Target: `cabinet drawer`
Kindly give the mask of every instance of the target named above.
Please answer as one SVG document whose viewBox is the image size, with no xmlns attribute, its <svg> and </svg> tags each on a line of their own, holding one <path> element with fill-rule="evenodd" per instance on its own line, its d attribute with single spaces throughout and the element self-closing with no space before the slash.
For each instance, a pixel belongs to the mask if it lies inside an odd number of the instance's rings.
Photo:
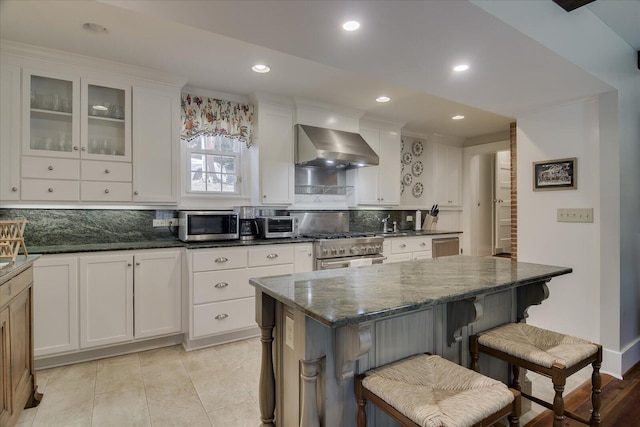
<svg viewBox="0 0 640 427">
<path fill-rule="evenodd" d="M 431 238 L 421 237 L 411 237 L 409 238 L 393 238 L 391 241 L 391 252 L 395 254 L 396 253 L 404 253 L 431 250 Z"/>
<path fill-rule="evenodd" d="M 252 267 L 285 264 L 293 264 L 294 260 L 294 249 L 290 246 L 271 246 L 257 249 L 251 249 L 249 252 L 249 266 Z"/>
<path fill-rule="evenodd" d="M 60 179 L 76 180 L 80 177 L 78 160 L 70 159 L 61 159 L 38 157 L 29 157 L 23 156 L 21 160 L 22 162 L 22 178 Z"/>
<path fill-rule="evenodd" d="M 95 182 L 81 182 L 81 199 L 84 201 L 132 201 L 132 183 L 116 182 L 107 182 L 97 181 Z"/>
<path fill-rule="evenodd" d="M 413 260 L 430 259 L 432 258 L 432 251 L 430 250 L 426 251 L 421 251 L 415 252 L 412 254 L 412 258 Z"/>
<path fill-rule="evenodd" d="M 88 181 L 105 181 L 128 182 L 132 182 L 132 165 L 129 163 L 98 161 L 89 161 L 83 160 L 81 163 L 81 179 Z"/>
<path fill-rule="evenodd" d="M 193 308 L 193 338 L 196 338 L 219 333 L 256 326 L 254 310 L 255 308 L 255 297 L 251 297 L 241 299 L 198 305 Z"/>
<path fill-rule="evenodd" d="M 79 200 L 79 181 L 55 180 L 27 179 L 21 180 L 22 194 L 22 200 L 45 201 L 75 201 Z"/>
<path fill-rule="evenodd" d="M 226 248 L 224 249 L 202 250 L 194 251 L 193 258 L 193 271 L 196 272 L 200 271 L 219 270 L 238 268 L 245 268 L 247 265 L 247 249 L 241 248 Z"/>
<path fill-rule="evenodd" d="M 33 281 L 33 268 L 29 268 L 1 286 L 0 287 L 0 307 L 2 307 L 19 294 L 30 285 Z"/>
</svg>

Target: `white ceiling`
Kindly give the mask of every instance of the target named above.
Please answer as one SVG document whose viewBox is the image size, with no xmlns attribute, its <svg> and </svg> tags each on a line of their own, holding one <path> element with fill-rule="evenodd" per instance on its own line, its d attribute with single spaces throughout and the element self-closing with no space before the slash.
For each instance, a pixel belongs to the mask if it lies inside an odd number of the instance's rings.
<svg viewBox="0 0 640 427">
<path fill-rule="evenodd" d="M 242 95 L 260 91 L 340 105 L 364 111 L 369 116 L 406 123 L 405 130 L 415 134 L 440 134 L 468 138 L 506 130 L 510 122 L 521 113 L 611 90 L 609 86 L 467 1 L 308 1 L 300 0 L 278 1 L 170 1 L 107 0 L 103 1 L 28 1 L 2 0 L 0 4 L 0 39 L 35 45 L 186 76 L 189 86 Z M 98 23 L 108 28 L 108 34 L 93 34 L 80 29 L 84 22 Z M 359 31 L 352 33 L 341 31 L 340 26 L 346 19 L 358 19 L 363 24 Z M 253 73 L 249 68 L 256 63 L 268 63 L 273 71 L 263 75 Z M 471 70 L 455 76 L 450 67 L 460 62 L 469 62 Z M 607 3 L 640 3 L 599 0 L 598 8 L 608 12 Z M 392 102 L 378 105 L 374 99 L 380 95 L 391 96 Z M 467 117 L 459 122 L 449 119 L 457 113 Z M 608 16 L 609 26 L 619 18 Z M 567 12 L 552 4 L 561 15 Z"/>
</svg>

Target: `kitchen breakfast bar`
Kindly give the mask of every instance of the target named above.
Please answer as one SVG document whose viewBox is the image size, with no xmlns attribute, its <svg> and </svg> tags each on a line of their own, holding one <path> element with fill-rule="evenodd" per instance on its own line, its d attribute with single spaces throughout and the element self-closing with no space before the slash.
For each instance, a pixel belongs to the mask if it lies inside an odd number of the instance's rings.
<svg viewBox="0 0 640 427">
<path fill-rule="evenodd" d="M 262 426 L 347 427 L 355 425 L 356 403 L 353 387 L 353 375 L 414 354 L 427 352 L 439 355 L 464 366 L 469 366 L 468 345 L 469 335 L 506 323 L 525 319 L 528 307 L 540 303 L 548 297 L 547 282 L 553 277 L 571 273 L 571 268 L 525 263 L 490 257 L 451 256 L 433 259 L 384 264 L 251 279 L 250 283 L 256 288 L 256 321 L 261 329 L 262 357 L 259 395 Z M 506 381 L 508 368 L 503 362 L 482 358 L 481 373 Z M 390 426 L 396 424 L 375 408 L 370 407 L 368 417 L 370 426 Z"/>
</svg>

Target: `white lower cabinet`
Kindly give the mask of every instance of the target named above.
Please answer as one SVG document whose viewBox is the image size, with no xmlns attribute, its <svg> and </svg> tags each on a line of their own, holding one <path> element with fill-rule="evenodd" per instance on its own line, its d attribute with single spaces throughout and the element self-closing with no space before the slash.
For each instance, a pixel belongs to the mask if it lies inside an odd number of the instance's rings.
<svg viewBox="0 0 640 427">
<path fill-rule="evenodd" d="M 294 265 L 301 269 L 312 268 L 311 252 L 311 245 L 284 244 L 286 245 L 259 245 L 249 248 L 240 248 L 236 247 L 188 250 L 187 255 L 189 270 L 190 292 L 190 317 L 189 340 L 195 340 L 214 337 L 219 334 L 238 333 L 256 328 L 255 315 L 255 288 L 249 284 L 249 278 L 289 274 L 295 271 Z"/>
<path fill-rule="evenodd" d="M 76 351 L 119 344 L 141 339 L 168 335 L 182 332 L 181 309 L 182 276 L 181 271 L 181 250 L 159 250 L 114 252 L 98 254 L 46 255 L 37 260 L 34 265 L 34 356 L 39 357 L 71 353 Z"/>
<path fill-rule="evenodd" d="M 432 238 L 424 236 L 412 236 L 410 237 L 397 237 L 385 239 L 383 246 L 383 254 L 388 258 L 383 262 L 389 263 L 432 258 Z"/>
<path fill-rule="evenodd" d="M 313 243 L 302 243 L 295 245 L 294 262 L 294 270 L 296 273 L 314 271 L 313 250 Z"/>
</svg>

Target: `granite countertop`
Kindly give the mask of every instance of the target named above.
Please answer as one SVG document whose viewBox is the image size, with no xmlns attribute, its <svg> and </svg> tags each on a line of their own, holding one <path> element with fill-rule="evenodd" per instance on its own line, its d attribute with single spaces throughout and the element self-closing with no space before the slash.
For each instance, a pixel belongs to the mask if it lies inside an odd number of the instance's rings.
<svg viewBox="0 0 640 427">
<path fill-rule="evenodd" d="M 432 259 L 294 274 L 250 279 L 250 284 L 284 304 L 298 309 L 326 326 L 333 328 L 380 318 L 478 295 L 545 280 L 572 272 L 571 268 L 525 263 L 489 257 L 451 256 Z"/>
<path fill-rule="evenodd" d="M 14 264 L 6 263 L 6 260 L 0 262 L 0 286 L 6 282 L 14 277 L 29 267 L 34 261 L 40 257 L 40 255 L 29 255 L 27 258 L 23 255 L 18 255 Z"/>
</svg>

